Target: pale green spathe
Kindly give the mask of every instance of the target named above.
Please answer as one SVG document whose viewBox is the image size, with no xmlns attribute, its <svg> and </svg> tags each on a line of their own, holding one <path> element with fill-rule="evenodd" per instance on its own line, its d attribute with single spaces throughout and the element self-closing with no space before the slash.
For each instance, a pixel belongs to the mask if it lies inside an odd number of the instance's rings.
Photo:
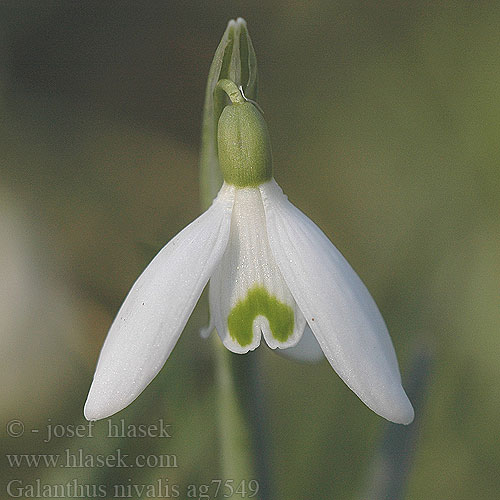
<svg viewBox="0 0 500 500">
<path fill-rule="evenodd" d="M 215 197 L 222 185 L 223 180 L 217 155 L 217 126 L 219 118 L 226 103 L 222 101 L 214 103 L 214 90 L 220 79 L 229 79 L 242 88 L 248 99 L 256 100 L 258 83 L 257 60 L 251 39 L 244 19 L 230 20 L 218 46 L 211 64 L 207 81 L 203 114 L 200 160 L 200 178 L 202 205 L 203 209 L 207 208 Z"/>
</svg>

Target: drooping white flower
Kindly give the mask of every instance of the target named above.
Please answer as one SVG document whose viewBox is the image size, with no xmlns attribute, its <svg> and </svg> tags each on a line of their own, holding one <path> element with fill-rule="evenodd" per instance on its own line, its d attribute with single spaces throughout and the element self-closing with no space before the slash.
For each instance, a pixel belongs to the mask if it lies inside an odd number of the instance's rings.
<svg viewBox="0 0 500 500">
<path fill-rule="evenodd" d="M 137 397 L 158 373 L 173 349 L 206 284 L 210 281 L 209 301 L 212 325 L 206 331 L 216 329 L 226 347 L 233 352 L 243 354 L 258 347 L 263 336 L 269 347 L 284 349 L 297 345 L 306 327 L 310 328 L 334 370 L 369 408 L 392 422 L 407 424 L 413 420 L 413 409 L 403 389 L 395 352 L 384 321 L 373 299 L 360 279 L 341 254 L 319 228 L 289 201 L 272 177 L 270 144 L 267 129 L 261 114 L 251 102 L 246 101 L 233 84 L 225 83 L 232 103 L 223 110 L 218 127 L 218 154 L 225 181 L 211 207 L 167 244 L 153 260 L 132 287 L 112 325 L 102 350 L 85 408 L 85 416 L 91 420 L 105 418 L 123 409 Z"/>
</svg>

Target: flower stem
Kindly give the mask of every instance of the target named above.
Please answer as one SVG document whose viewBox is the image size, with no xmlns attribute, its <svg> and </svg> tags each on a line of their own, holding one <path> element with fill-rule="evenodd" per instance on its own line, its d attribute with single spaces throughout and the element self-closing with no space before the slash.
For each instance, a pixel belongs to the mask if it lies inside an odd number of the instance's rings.
<svg viewBox="0 0 500 500">
<path fill-rule="evenodd" d="M 223 91 L 228 96 L 232 103 L 244 103 L 245 100 L 240 90 L 235 83 L 230 80 L 226 79 L 221 79 L 223 80 L 219 80 L 216 86 L 214 94 L 214 98 L 217 102 L 217 92 Z"/>
<path fill-rule="evenodd" d="M 234 366 L 231 359 L 233 355 L 222 346 L 218 338 L 214 334 L 213 339 L 215 351 L 216 379 L 218 397 L 219 435 L 221 450 L 222 474 L 225 479 L 232 479 L 236 485 L 243 480 L 248 481 L 254 479 L 253 472 L 251 437 L 250 427 L 235 386 Z"/>
</svg>

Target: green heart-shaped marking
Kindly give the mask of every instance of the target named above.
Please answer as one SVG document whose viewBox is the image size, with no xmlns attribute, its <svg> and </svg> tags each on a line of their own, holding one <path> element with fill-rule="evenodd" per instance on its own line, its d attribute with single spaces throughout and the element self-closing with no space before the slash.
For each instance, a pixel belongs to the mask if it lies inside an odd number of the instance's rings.
<svg viewBox="0 0 500 500">
<path fill-rule="evenodd" d="M 268 319 L 271 332 L 273 337 L 280 342 L 284 342 L 292 335 L 294 327 L 294 311 L 290 306 L 281 302 L 275 297 L 271 295 L 264 287 L 256 285 L 249 290 L 244 300 L 240 300 L 233 308 L 228 317 L 228 328 L 231 337 L 243 347 L 251 343 L 253 338 L 253 334 L 252 327 L 254 319 L 258 316 L 264 316 Z"/>
</svg>

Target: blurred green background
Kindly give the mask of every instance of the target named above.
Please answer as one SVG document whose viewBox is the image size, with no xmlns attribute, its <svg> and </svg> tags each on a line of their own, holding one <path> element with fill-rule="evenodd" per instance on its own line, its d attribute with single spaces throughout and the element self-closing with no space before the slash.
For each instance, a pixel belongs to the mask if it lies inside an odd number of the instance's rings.
<svg viewBox="0 0 500 500">
<path fill-rule="evenodd" d="M 200 486 L 220 477 L 212 344 L 199 338 L 198 330 L 207 319 L 207 305 L 202 299 L 165 368 L 137 401 L 112 419 L 133 424 L 170 423 L 172 439 L 114 439 L 107 437 L 107 421 L 95 424 L 94 438 L 67 436 L 44 442 L 46 425 L 84 425 L 82 410 L 101 346 L 111 322 L 128 289 L 154 253 L 199 213 L 198 156 L 204 89 L 211 59 L 230 17 L 246 18 L 259 63 L 260 97 L 273 142 L 275 177 L 291 200 L 320 225 L 357 270 L 378 303 L 391 332 L 405 381 L 419 352 L 431 359 L 411 443 L 403 452 L 412 467 L 404 489 L 406 499 L 494 499 L 500 490 L 500 258 L 500 6 L 498 2 L 367 1 L 289 0 L 212 2 L 186 1 L 132 2 L 2 1 L 0 5 L 0 399 L 3 499 L 8 482 L 62 484 L 75 479 L 81 484 L 152 484 L 161 478 L 179 486 L 183 498 L 188 485 Z M 254 354 L 267 418 L 259 422 L 267 449 L 273 499 L 354 499 L 370 497 L 381 442 L 392 426 L 366 408 L 337 377 L 326 361 L 316 365 L 298 364 L 276 355 L 263 345 Z M 177 468 L 13 467 L 4 454 L 64 454 L 66 449 L 93 455 L 113 453 L 119 448 L 126 454 L 175 454 Z M 10 438 L 5 427 L 12 420 L 24 422 L 24 436 Z"/>
</svg>

